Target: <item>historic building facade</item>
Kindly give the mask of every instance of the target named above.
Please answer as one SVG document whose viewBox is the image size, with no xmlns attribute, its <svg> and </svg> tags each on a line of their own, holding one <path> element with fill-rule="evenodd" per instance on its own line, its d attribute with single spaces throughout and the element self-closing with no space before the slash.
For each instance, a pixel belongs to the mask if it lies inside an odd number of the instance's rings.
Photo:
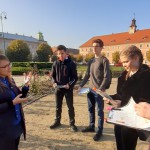
<svg viewBox="0 0 150 150">
<path fill-rule="evenodd" d="M 37 35 L 37 38 L 35 38 L 31 36 L 20 35 L 18 34 L 4 33 L 0 32 L 0 51 L 4 53 L 5 53 L 5 51 L 12 40 L 22 40 L 28 44 L 30 51 L 32 55 L 33 58 L 36 54 L 36 50 L 39 44 L 43 42 L 47 43 L 48 42 L 44 41 L 44 38 L 42 33 L 40 31 Z"/>
<path fill-rule="evenodd" d="M 150 49 L 150 29 L 138 30 L 137 31 L 136 21 L 137 20 L 133 19 L 130 27 L 128 32 L 124 32 L 115 34 L 104 35 L 100 36 L 96 36 L 90 39 L 79 47 L 79 53 L 84 56 L 85 56 L 88 54 L 93 52 L 92 45 L 92 41 L 96 39 L 102 39 L 104 43 L 104 47 L 102 53 L 103 51 L 108 59 L 109 59 L 110 63 L 113 63 L 112 58 L 112 53 L 114 53 L 116 51 L 120 51 L 124 48 L 129 45 L 135 45 L 140 48 L 143 54 L 144 58 L 144 63 L 149 63 L 146 57 L 148 49 L 149 51 Z"/>
</svg>

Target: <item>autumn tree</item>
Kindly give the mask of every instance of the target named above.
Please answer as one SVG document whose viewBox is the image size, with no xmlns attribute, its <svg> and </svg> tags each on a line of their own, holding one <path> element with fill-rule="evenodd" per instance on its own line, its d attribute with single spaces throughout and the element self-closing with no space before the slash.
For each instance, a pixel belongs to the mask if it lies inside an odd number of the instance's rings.
<svg viewBox="0 0 150 150">
<path fill-rule="evenodd" d="M 76 57 L 76 61 L 78 62 L 82 62 L 83 60 L 83 56 L 80 54 L 79 53 Z"/>
<path fill-rule="evenodd" d="M 119 63 L 120 58 L 119 53 L 119 51 L 114 51 L 116 52 L 112 53 L 112 60 L 115 64 Z"/>
<path fill-rule="evenodd" d="M 37 51 L 38 61 L 43 62 L 48 62 L 50 57 L 53 53 L 51 47 L 47 44 L 45 43 L 41 43 L 38 47 L 36 53 Z"/>
<path fill-rule="evenodd" d="M 146 57 L 149 62 L 150 62 L 150 49 L 149 49 L 146 54 Z"/>
<path fill-rule="evenodd" d="M 69 53 L 68 55 L 67 53 L 68 57 L 69 57 L 74 61 L 76 62 L 76 58 L 73 53 Z"/>
<path fill-rule="evenodd" d="M 106 53 L 104 52 L 102 52 L 102 56 L 106 57 Z"/>
<path fill-rule="evenodd" d="M 94 54 L 92 52 L 91 54 L 87 54 L 84 60 L 87 62 L 92 58 L 94 58 Z"/>
<path fill-rule="evenodd" d="M 7 48 L 6 54 L 10 61 L 15 62 L 25 62 L 31 60 L 29 59 L 30 55 L 30 50 L 27 44 L 28 43 L 26 43 L 22 40 L 13 40 L 9 45 Z"/>
</svg>

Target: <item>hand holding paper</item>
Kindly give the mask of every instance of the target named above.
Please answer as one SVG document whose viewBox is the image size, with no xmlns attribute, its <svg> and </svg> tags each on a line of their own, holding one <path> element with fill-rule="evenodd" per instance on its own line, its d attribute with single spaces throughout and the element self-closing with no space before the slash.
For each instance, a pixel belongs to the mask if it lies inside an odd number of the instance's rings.
<svg viewBox="0 0 150 150">
<path fill-rule="evenodd" d="M 110 123 L 122 125 L 142 130 L 146 130 L 150 131 L 150 120 L 144 118 L 137 115 L 135 109 L 135 102 L 132 97 L 129 102 L 126 106 L 122 107 L 121 107 L 118 109 L 112 109 L 109 113 L 107 120 L 108 123 Z"/>
</svg>

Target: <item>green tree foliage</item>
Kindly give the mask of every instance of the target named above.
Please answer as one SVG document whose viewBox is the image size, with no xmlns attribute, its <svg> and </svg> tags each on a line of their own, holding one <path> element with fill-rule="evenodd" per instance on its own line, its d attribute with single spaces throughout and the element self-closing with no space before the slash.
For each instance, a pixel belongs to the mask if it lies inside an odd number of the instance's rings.
<svg viewBox="0 0 150 150">
<path fill-rule="evenodd" d="M 150 49 L 149 49 L 146 54 L 146 57 L 149 62 L 150 62 Z"/>
<path fill-rule="evenodd" d="M 55 55 L 52 55 L 51 58 L 52 63 L 53 62 L 57 60 L 59 58 Z"/>
<path fill-rule="evenodd" d="M 69 54 L 72 60 L 75 61 L 76 61 L 76 57 L 71 53 Z"/>
<path fill-rule="evenodd" d="M 38 47 L 36 52 L 37 52 L 38 57 L 38 61 L 43 62 L 48 62 L 50 57 L 53 53 L 51 48 L 48 44 L 44 43 L 41 43 Z"/>
<path fill-rule="evenodd" d="M 7 57 L 8 57 L 10 61 L 15 62 L 24 62 L 29 61 L 30 55 L 30 50 L 27 44 L 28 43 L 23 42 L 25 41 L 19 40 L 13 40 L 7 48 Z"/>
<path fill-rule="evenodd" d="M 119 52 L 120 51 L 114 51 L 116 52 L 112 53 L 112 61 L 116 64 L 118 64 L 120 59 Z"/>
<path fill-rule="evenodd" d="M 77 63 L 78 62 L 82 62 L 83 60 L 83 56 L 80 54 L 78 54 L 76 58 Z"/>
<path fill-rule="evenodd" d="M 85 58 L 85 60 L 87 63 L 90 59 L 94 57 L 94 56 L 93 52 L 92 54 L 87 54 Z"/>
</svg>

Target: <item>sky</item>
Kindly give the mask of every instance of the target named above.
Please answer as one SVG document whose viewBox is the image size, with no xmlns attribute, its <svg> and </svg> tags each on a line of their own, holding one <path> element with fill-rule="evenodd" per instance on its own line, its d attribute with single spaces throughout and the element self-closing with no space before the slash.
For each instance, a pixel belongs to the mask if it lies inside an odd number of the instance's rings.
<svg viewBox="0 0 150 150">
<path fill-rule="evenodd" d="M 110 34 L 114 33 L 127 32 L 131 24 L 131 20 L 135 17 L 137 25 L 137 29 L 146 29 L 150 28 L 150 0 L 113 0 L 0 0 L 0 13 L 5 12 L 7 13 L 7 20 L 2 19 L 3 25 L 3 31 L 8 33 L 17 34 L 36 37 L 38 32 L 42 32 L 45 40 L 51 47 L 60 45 L 64 45 L 68 48 L 78 48 L 88 40 L 94 36 L 98 36 Z M 0 23 L 0 32 L 2 31 Z"/>
</svg>

